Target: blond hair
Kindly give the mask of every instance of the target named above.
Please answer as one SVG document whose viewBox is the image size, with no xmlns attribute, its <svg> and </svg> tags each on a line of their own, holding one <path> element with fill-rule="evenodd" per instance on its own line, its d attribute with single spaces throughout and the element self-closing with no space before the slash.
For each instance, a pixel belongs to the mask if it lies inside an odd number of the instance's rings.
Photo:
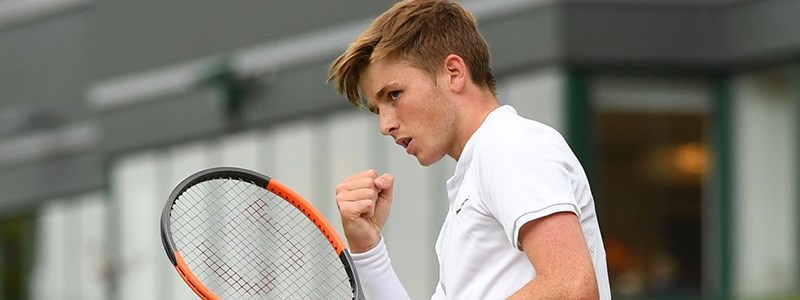
<svg viewBox="0 0 800 300">
<path fill-rule="evenodd" d="M 364 107 L 359 94 L 358 85 L 361 73 L 370 63 L 386 57 L 397 58 L 425 71 L 433 77 L 449 54 L 456 54 L 462 58 L 470 71 L 472 81 L 496 94 L 495 80 L 490 69 L 488 47 L 478 30 L 475 18 L 466 10 L 456 3 L 446 0 L 405 0 L 396 4 L 373 21 L 371 25 L 330 65 L 328 82 L 335 81 L 338 93 L 346 95 L 352 104 L 360 108 Z"/>
</svg>

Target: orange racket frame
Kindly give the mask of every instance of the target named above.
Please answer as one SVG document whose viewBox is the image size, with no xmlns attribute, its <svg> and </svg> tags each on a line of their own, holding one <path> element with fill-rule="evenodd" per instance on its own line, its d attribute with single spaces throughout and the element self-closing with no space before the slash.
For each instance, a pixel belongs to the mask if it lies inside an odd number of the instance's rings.
<svg viewBox="0 0 800 300">
<path fill-rule="evenodd" d="M 209 300 L 216 300 L 221 299 L 205 286 L 194 274 L 184 261 L 180 251 L 175 245 L 170 229 L 170 216 L 174 203 L 183 192 L 198 183 L 215 179 L 238 179 L 256 184 L 285 200 L 305 215 L 320 231 L 326 238 L 342 262 L 349 277 L 354 294 L 353 299 L 360 300 L 364 299 L 358 276 L 347 247 L 334 228 L 321 213 L 311 203 L 282 183 L 265 175 L 246 169 L 230 167 L 218 167 L 200 171 L 183 180 L 171 193 L 163 209 L 161 217 L 161 240 L 170 261 L 186 284 L 202 299 Z"/>
</svg>

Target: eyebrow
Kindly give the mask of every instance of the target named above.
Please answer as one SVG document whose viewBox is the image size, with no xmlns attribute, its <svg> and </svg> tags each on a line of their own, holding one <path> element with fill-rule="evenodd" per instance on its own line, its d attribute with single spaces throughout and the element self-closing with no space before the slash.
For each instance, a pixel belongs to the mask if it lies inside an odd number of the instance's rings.
<svg viewBox="0 0 800 300">
<path fill-rule="evenodd" d="M 401 88 L 401 84 L 398 82 L 394 80 L 391 81 L 386 83 L 376 94 L 376 100 L 382 99 L 389 90 L 393 89 L 397 89 Z"/>
<path fill-rule="evenodd" d="M 385 85 L 376 93 L 376 95 L 375 99 L 378 100 L 382 98 L 386 92 L 388 88 L 392 83 L 389 83 Z"/>
<path fill-rule="evenodd" d="M 376 102 L 380 101 L 390 88 L 395 88 L 398 84 L 398 83 L 394 81 L 389 81 L 391 82 L 386 83 L 381 89 L 376 92 L 375 96 L 375 100 Z M 374 113 L 377 108 L 375 106 L 368 104 L 368 110 Z"/>
</svg>

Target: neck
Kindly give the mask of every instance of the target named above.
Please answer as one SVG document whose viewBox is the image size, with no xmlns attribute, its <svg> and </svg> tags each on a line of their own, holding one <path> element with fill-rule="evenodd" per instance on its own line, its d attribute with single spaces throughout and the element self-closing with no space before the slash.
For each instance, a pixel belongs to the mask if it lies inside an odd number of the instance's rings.
<svg viewBox="0 0 800 300">
<path fill-rule="evenodd" d="M 460 129 L 457 132 L 456 141 L 453 148 L 450 153 L 451 157 L 458 161 L 467 142 L 481 125 L 490 113 L 500 106 L 494 95 L 489 90 L 479 89 L 480 92 L 474 94 L 474 97 L 465 97 L 464 102 L 459 103 L 459 108 L 460 116 L 458 125 Z"/>
</svg>

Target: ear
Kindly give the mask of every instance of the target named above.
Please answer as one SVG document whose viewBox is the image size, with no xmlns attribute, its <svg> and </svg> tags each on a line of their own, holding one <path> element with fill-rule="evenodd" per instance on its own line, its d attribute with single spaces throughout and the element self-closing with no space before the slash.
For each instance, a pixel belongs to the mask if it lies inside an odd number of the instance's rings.
<svg viewBox="0 0 800 300">
<path fill-rule="evenodd" d="M 450 90 L 455 93 L 459 93 L 463 91 L 467 82 L 468 76 L 468 72 L 467 67 L 463 59 L 459 56 L 454 54 L 449 54 L 445 59 L 444 64 L 444 68 L 447 79 L 446 83 Z"/>
</svg>

